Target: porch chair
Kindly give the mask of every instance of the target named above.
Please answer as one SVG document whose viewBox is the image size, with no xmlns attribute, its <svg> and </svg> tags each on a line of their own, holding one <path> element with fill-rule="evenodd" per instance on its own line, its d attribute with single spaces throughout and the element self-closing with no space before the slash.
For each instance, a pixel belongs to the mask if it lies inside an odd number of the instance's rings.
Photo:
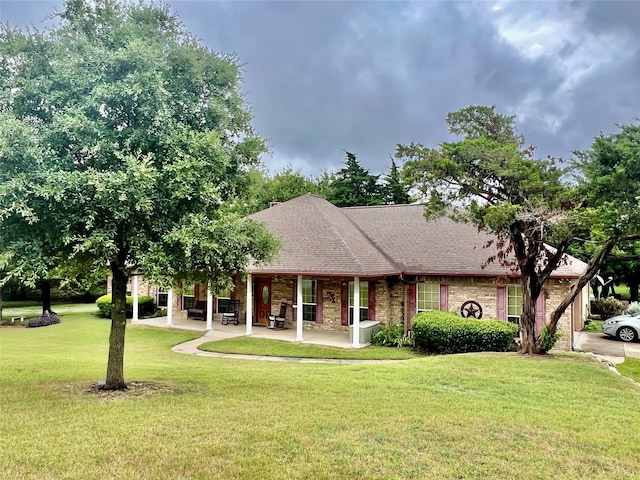
<svg viewBox="0 0 640 480">
<path fill-rule="evenodd" d="M 274 328 L 285 329 L 284 325 L 287 308 L 287 302 L 282 302 L 280 306 L 280 310 L 278 315 L 268 315 L 269 323 L 269 327 Z"/>
<path fill-rule="evenodd" d="M 240 300 L 230 300 L 229 305 L 229 311 L 222 313 L 222 319 L 221 323 L 226 326 L 229 322 L 233 321 L 234 324 L 238 326 L 239 322 Z"/>
</svg>

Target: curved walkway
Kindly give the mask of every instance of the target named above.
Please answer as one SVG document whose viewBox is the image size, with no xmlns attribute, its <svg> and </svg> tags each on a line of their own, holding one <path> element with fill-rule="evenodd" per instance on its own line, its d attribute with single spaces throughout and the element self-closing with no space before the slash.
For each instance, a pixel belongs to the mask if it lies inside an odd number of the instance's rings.
<svg viewBox="0 0 640 480">
<path fill-rule="evenodd" d="M 215 330 L 207 332 L 199 338 L 176 345 L 171 350 L 177 353 L 223 358 L 280 362 L 317 363 L 346 364 L 374 364 L 400 362 L 405 360 L 367 360 L 345 359 L 328 359 L 268 356 L 211 352 L 204 351 L 197 347 L 206 342 L 238 337 L 245 334 Z M 575 351 L 589 353 L 602 361 L 614 365 L 624 362 L 626 356 L 640 358 L 640 343 L 629 343 L 621 342 L 600 333 L 575 331 Z"/>
<path fill-rule="evenodd" d="M 345 359 L 325 359 L 315 358 L 281 357 L 241 354 L 233 354 L 213 352 L 209 352 L 198 349 L 200 345 L 207 342 L 242 336 L 237 334 L 213 330 L 196 339 L 182 343 L 172 347 L 172 351 L 179 353 L 203 356 L 249 360 L 257 360 L 277 362 L 319 363 L 342 364 L 375 364 L 401 362 L 405 360 L 367 360 Z"/>
</svg>

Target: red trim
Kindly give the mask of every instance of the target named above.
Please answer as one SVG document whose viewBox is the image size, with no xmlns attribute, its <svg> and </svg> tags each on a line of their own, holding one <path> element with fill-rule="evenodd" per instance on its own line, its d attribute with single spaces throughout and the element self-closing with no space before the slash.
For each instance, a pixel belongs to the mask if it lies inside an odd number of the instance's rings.
<svg viewBox="0 0 640 480">
<path fill-rule="evenodd" d="M 437 276 L 460 277 L 489 278 L 509 278 L 518 279 L 522 277 L 518 275 L 510 275 L 506 272 L 502 273 L 473 273 L 443 272 L 407 271 L 389 272 L 367 273 L 359 272 L 355 273 L 349 272 L 332 272 L 310 271 L 301 272 L 293 271 L 280 271 L 259 270 L 248 272 L 257 275 L 283 275 L 287 276 L 294 275 L 299 275 L 319 277 L 341 277 L 350 276 L 364 278 L 406 276 Z M 579 279 L 581 275 L 565 275 L 551 274 L 549 278 L 558 279 Z"/>
<path fill-rule="evenodd" d="M 376 282 L 371 280 L 368 284 L 368 293 L 369 297 L 368 308 L 368 320 L 372 321 L 376 319 Z"/>
<path fill-rule="evenodd" d="M 321 324 L 323 323 L 323 284 L 322 280 L 316 280 L 317 284 L 316 297 L 316 323 Z"/>
<path fill-rule="evenodd" d="M 497 319 L 505 321 L 507 320 L 506 309 L 507 305 L 506 304 L 506 286 L 498 286 L 496 291 L 497 305 Z"/>
<path fill-rule="evenodd" d="M 448 311 L 448 285 L 444 284 L 440 284 L 440 300 L 439 309 L 442 311 Z"/>
<path fill-rule="evenodd" d="M 546 293 L 543 289 L 536 301 L 535 308 L 535 330 L 536 336 L 540 336 L 542 328 L 546 321 Z"/>
<path fill-rule="evenodd" d="M 348 326 L 348 322 L 349 318 L 348 313 L 349 313 L 348 306 L 348 296 L 349 292 L 348 287 L 348 282 L 342 282 L 341 285 L 341 326 Z"/>
<path fill-rule="evenodd" d="M 417 302 L 416 283 L 408 283 L 407 286 L 407 330 L 411 330 L 411 321 L 416 314 L 417 308 L 416 304 Z"/>
</svg>

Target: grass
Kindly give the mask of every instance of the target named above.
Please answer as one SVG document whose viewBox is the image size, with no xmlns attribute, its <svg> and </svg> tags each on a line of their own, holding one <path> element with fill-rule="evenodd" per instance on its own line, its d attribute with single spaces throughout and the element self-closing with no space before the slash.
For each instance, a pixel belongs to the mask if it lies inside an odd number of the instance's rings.
<svg viewBox="0 0 640 480">
<path fill-rule="evenodd" d="M 294 343 L 285 341 L 245 337 L 239 337 L 217 341 L 204 343 L 199 348 L 206 351 L 239 354 L 249 354 L 265 356 L 275 356 L 299 358 L 359 359 L 366 360 L 400 360 L 419 357 L 409 348 L 395 348 L 376 346 L 370 346 L 360 349 L 349 349 L 318 345 Z"/>
<path fill-rule="evenodd" d="M 625 284 L 615 285 L 615 290 L 616 294 L 619 294 L 623 300 L 629 300 L 630 298 L 630 291 L 629 287 Z"/>
<path fill-rule="evenodd" d="M 605 322 L 602 320 L 597 320 L 591 319 L 591 323 L 583 325 L 582 331 L 593 332 L 602 332 L 602 324 Z"/>
<path fill-rule="evenodd" d="M 19 316 L 24 316 L 25 318 L 36 317 L 40 316 L 42 313 L 42 307 L 40 303 L 34 305 L 24 304 L 24 302 L 18 306 L 6 307 L 3 308 L 3 319 L 5 322 L 9 321 L 10 323 L 12 317 Z M 81 313 L 95 313 L 99 312 L 95 303 L 70 303 L 68 304 L 52 305 L 53 310 L 58 314 Z"/>
<path fill-rule="evenodd" d="M 640 382 L 640 358 L 634 358 L 626 357 L 624 362 L 616 366 L 617 369 L 621 374 L 634 380 L 637 382 Z"/>
<path fill-rule="evenodd" d="M 142 478 L 165 479 L 456 479 L 635 479 L 640 468 L 640 389 L 584 354 L 565 354 L 531 357 L 514 354 L 473 354 L 423 357 L 394 363 L 341 365 L 288 362 L 279 363 L 184 355 L 171 352 L 171 346 L 194 337 L 194 333 L 133 326 L 128 328 L 124 370 L 128 381 L 141 380 L 166 384 L 175 391 L 139 397 L 106 398 L 85 392 L 88 386 L 105 375 L 109 321 L 85 313 L 64 315 L 59 325 L 33 329 L 0 328 L 0 436 L 1 440 L 0 479 L 33 479 Z M 614 398 L 616 408 L 607 408 Z"/>
</svg>

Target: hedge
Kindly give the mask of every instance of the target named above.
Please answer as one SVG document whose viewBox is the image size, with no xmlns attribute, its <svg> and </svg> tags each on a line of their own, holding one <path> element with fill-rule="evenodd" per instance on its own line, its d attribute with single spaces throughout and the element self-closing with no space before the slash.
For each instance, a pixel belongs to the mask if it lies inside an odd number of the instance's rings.
<svg viewBox="0 0 640 480">
<path fill-rule="evenodd" d="M 509 351 L 513 349 L 519 326 L 505 321 L 489 320 L 465 319 L 451 312 L 437 311 L 425 311 L 416 315 L 412 321 L 416 347 L 432 353 L 445 353 L 443 354 L 489 351 Z"/>
<path fill-rule="evenodd" d="M 155 310 L 154 299 L 150 296 L 138 296 L 138 307 L 140 316 L 148 316 L 153 314 Z M 102 316 L 109 318 L 111 317 L 111 311 L 112 299 L 110 293 L 97 299 L 96 304 Z M 133 315 L 133 297 L 127 295 L 126 300 L 126 314 L 127 318 L 131 318 Z"/>
</svg>

